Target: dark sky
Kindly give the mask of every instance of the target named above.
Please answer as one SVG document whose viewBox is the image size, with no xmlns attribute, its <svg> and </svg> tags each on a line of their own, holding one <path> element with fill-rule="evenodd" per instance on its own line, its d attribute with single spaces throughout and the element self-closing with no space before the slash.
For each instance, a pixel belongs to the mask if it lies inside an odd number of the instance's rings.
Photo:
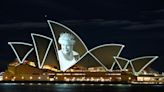
<svg viewBox="0 0 164 92">
<path fill-rule="evenodd" d="M 30 33 L 37 33 L 45 35 L 51 37 L 50 28 L 48 27 L 47 20 L 51 20 L 59 22 L 67 26 L 77 33 L 81 37 L 88 47 L 90 49 L 101 44 L 108 43 L 116 43 L 125 45 L 124 49 L 120 56 L 129 59 L 131 59 L 142 56 L 147 56 L 149 55 L 154 56 L 158 55 L 160 57 L 156 61 L 151 64 L 152 68 L 158 71 L 164 71 L 164 36 L 164 5 L 163 0 L 2 0 L 0 3 L 0 40 L 1 44 L 0 49 L 0 71 L 4 70 L 9 62 L 15 58 L 15 56 L 13 52 L 7 43 L 9 41 L 20 41 L 27 42 L 31 43 L 31 38 Z"/>
</svg>

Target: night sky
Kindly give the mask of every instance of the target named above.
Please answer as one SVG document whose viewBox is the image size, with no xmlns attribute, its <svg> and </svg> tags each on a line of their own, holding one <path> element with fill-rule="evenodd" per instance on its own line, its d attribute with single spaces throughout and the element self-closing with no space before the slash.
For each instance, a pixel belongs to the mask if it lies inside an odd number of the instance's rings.
<svg viewBox="0 0 164 92">
<path fill-rule="evenodd" d="M 157 60 L 151 64 L 151 67 L 157 71 L 161 72 L 164 71 L 164 66 L 163 68 L 164 62 L 164 5 L 163 0 L 103 0 L 44 0 L 2 0 L 0 3 L 0 64 L 0 71 L 3 71 L 9 63 L 16 58 L 11 48 L 7 43 L 10 41 L 16 41 L 32 43 L 31 37 L 30 33 L 37 33 L 51 37 L 50 29 L 47 23 L 47 20 L 57 21 L 65 25 L 71 29 L 80 36 L 85 43 L 89 49 L 102 44 L 111 43 L 123 44 L 126 46 L 121 53 L 120 56 L 128 59 L 132 59 L 137 57 L 146 56 L 160 56 Z"/>
</svg>

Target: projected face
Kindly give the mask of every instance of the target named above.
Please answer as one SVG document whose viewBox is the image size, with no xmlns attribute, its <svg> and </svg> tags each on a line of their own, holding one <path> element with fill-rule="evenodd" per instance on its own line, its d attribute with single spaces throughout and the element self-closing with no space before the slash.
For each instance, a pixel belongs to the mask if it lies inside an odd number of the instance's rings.
<svg viewBox="0 0 164 92">
<path fill-rule="evenodd" d="M 77 62 L 77 58 L 76 58 L 79 54 L 75 51 L 73 49 L 75 43 L 74 36 L 72 34 L 66 33 L 61 33 L 59 38 L 58 41 L 61 47 L 60 51 L 59 49 L 58 52 L 59 60 L 60 68 L 62 71 L 66 71 L 66 70 Z"/>
<path fill-rule="evenodd" d="M 73 49 L 73 45 L 72 44 L 64 43 L 62 44 L 61 45 L 61 50 L 63 54 L 68 55 L 72 53 Z"/>
<path fill-rule="evenodd" d="M 74 37 L 72 34 L 66 33 L 61 33 L 59 38 L 58 41 L 61 46 L 61 50 L 60 51 L 63 55 L 62 56 L 66 57 L 64 58 L 69 60 L 73 59 L 73 47 L 75 42 Z M 59 53 L 60 56 L 59 57 L 62 55 L 60 54 Z"/>
</svg>

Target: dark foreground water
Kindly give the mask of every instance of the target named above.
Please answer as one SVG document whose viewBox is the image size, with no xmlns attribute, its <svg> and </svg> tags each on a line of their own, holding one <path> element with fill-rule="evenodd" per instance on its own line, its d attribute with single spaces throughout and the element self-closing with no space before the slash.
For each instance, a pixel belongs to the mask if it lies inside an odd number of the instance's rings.
<svg viewBox="0 0 164 92">
<path fill-rule="evenodd" d="M 43 84 L 39 83 L 0 83 L 0 92 L 164 92 L 164 85 L 138 85 L 122 84 L 51 84 L 47 83 Z"/>
</svg>

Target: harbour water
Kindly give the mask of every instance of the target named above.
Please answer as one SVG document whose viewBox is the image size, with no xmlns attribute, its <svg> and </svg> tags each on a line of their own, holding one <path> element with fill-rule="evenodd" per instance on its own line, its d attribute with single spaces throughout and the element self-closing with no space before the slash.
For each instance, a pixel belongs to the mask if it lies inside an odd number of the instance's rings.
<svg viewBox="0 0 164 92">
<path fill-rule="evenodd" d="M 164 85 L 139 85 L 123 84 L 63 84 L 65 83 L 60 84 L 54 83 L 56 84 L 44 83 L 45 84 L 41 83 L 0 83 L 0 92 L 164 92 Z"/>
</svg>

